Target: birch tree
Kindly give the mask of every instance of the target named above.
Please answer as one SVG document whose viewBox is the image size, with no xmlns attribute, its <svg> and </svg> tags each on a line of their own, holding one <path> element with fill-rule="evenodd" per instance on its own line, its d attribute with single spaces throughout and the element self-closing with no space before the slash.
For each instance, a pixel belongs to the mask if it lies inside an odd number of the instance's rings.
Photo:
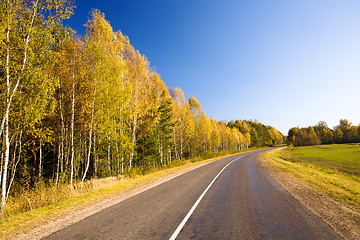
<svg viewBox="0 0 360 240">
<path fill-rule="evenodd" d="M 6 59 L 1 64 L 5 79 L 5 85 L 1 88 L 4 94 L 4 98 L 2 101 L 2 109 L 4 109 L 1 123 L 0 136 L 4 133 L 5 151 L 4 163 L 2 173 L 2 190 L 1 211 L 4 212 L 4 208 L 6 203 L 8 166 L 10 158 L 10 128 L 12 121 L 11 113 L 13 109 L 13 103 L 19 96 L 19 89 L 26 94 L 23 90 L 28 87 L 28 81 L 34 72 L 32 62 L 40 57 L 42 59 L 50 45 L 44 43 L 44 41 L 50 41 L 49 35 L 51 35 L 50 29 L 61 20 L 70 16 L 73 8 L 70 1 L 58 0 L 47 1 L 43 0 L 26 1 L 16 0 L 9 0 L 5 1 L 1 1 L 1 18 L 0 22 L 5 23 L 5 39 L 1 46 L 1 59 Z"/>
<path fill-rule="evenodd" d="M 86 164 L 82 180 L 85 179 L 90 163 L 90 157 L 92 149 L 92 137 L 95 127 L 102 142 L 106 144 L 108 174 L 119 173 L 120 165 L 124 157 L 124 147 L 128 146 L 126 140 L 123 136 L 125 133 L 125 124 L 124 115 L 128 113 L 128 97 L 129 81 L 125 80 L 130 77 L 128 69 L 130 65 L 125 56 L 125 48 L 132 54 L 134 51 L 128 40 L 120 31 L 115 33 L 112 28 L 109 22 L 105 19 L 105 15 L 98 10 L 93 10 L 91 19 L 87 22 L 87 33 L 85 37 L 87 53 L 91 74 L 88 75 L 91 80 L 88 85 L 94 90 L 91 94 L 91 109 L 89 117 L 90 121 L 89 126 L 89 143 Z M 116 163 L 112 164 L 113 157 Z"/>
<path fill-rule="evenodd" d="M 132 64 L 130 66 L 128 79 L 129 78 L 130 83 L 131 87 L 131 97 L 132 95 L 131 104 L 131 132 L 132 140 L 131 153 L 129 159 L 129 171 L 131 171 L 135 154 L 136 148 L 136 136 L 138 125 L 138 121 L 141 116 L 144 112 L 141 111 L 141 109 L 145 103 L 145 99 L 142 93 L 145 89 L 146 84 L 143 84 L 149 79 L 149 64 L 146 58 L 138 52 L 131 48 L 126 50 L 125 54 L 128 56 Z"/>
<path fill-rule="evenodd" d="M 211 137 L 211 141 L 212 151 L 217 152 L 219 151 L 220 140 L 220 136 L 218 124 L 216 120 L 212 117 L 211 117 L 210 121 L 212 126 L 213 132 L 212 130 Z"/>
</svg>

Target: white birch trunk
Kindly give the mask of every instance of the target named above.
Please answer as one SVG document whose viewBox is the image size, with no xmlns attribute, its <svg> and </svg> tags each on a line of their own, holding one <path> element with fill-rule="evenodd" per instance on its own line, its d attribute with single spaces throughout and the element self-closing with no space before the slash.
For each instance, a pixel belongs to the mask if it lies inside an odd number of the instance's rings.
<svg viewBox="0 0 360 240">
<path fill-rule="evenodd" d="M 5 153 L 1 152 L 1 161 L 0 176 L 0 187 L 2 183 L 3 166 L 4 164 L 4 154 Z"/>
<path fill-rule="evenodd" d="M 61 144 L 59 144 L 58 147 L 58 159 L 57 163 L 56 178 L 56 185 L 58 185 L 59 179 L 59 171 L 60 167 L 61 151 Z"/>
<path fill-rule="evenodd" d="M 38 178 L 38 182 L 41 182 L 42 174 L 42 140 L 40 140 L 40 147 L 39 162 L 39 169 Z"/>
<path fill-rule="evenodd" d="M 72 78 L 73 82 L 72 87 L 72 103 L 71 122 L 71 162 L 70 160 L 71 167 L 70 180 L 70 184 L 71 190 L 73 189 L 73 185 L 74 169 L 74 127 L 75 109 L 75 70 L 74 68 L 73 70 L 73 74 Z M 74 60 L 73 66 L 75 69 L 75 59 Z M 75 58 L 75 56 L 73 57 Z"/>
<path fill-rule="evenodd" d="M 1 130 L 2 132 L 4 127 L 5 127 L 5 153 L 4 166 L 2 170 L 2 189 L 1 210 L 2 215 L 4 212 L 4 208 L 6 203 L 7 173 L 8 166 L 9 160 L 9 152 L 10 146 L 9 141 L 8 124 L 9 106 L 10 98 L 9 100 L 10 92 L 10 71 L 9 67 L 10 51 L 10 22 L 9 9 L 6 10 L 8 10 L 7 23 L 7 40 L 6 38 L 7 44 L 7 48 L 6 69 L 7 93 L 5 115 L 2 123 Z M 8 6 L 7 7 L 9 8 L 10 2 L 9 0 L 7 2 Z"/>
<path fill-rule="evenodd" d="M 95 83 L 94 95 L 92 105 L 91 122 L 90 126 L 89 139 L 89 147 L 88 151 L 86 167 L 82 178 L 82 182 L 84 181 L 90 164 L 91 149 L 92 145 L 92 133 L 93 129 L 94 113 L 95 106 L 96 92 L 96 85 Z"/>
<path fill-rule="evenodd" d="M 177 151 L 176 136 L 176 131 L 175 126 L 173 132 L 174 141 L 174 145 L 175 155 L 175 159 L 179 159 L 178 150 Z"/>
<path fill-rule="evenodd" d="M 158 137 L 159 151 L 160 159 L 161 167 L 163 164 L 163 160 L 162 147 L 160 139 L 160 133 Z"/>
<path fill-rule="evenodd" d="M 5 117 L 5 156 L 3 172 L 2 177 L 2 190 L 1 209 L 1 213 L 4 214 L 4 208 L 6 203 L 7 185 L 7 174 L 9 159 L 9 152 L 10 146 L 9 139 L 9 135 L 8 116 L 8 112 L 6 112 Z"/>
<path fill-rule="evenodd" d="M 97 161 L 96 146 L 96 134 L 94 134 L 94 177 L 97 178 Z"/>
<path fill-rule="evenodd" d="M 132 150 L 129 162 L 129 171 L 131 171 L 132 166 L 132 162 L 134 154 L 135 149 L 136 135 L 136 129 L 137 125 L 136 127 L 137 121 L 137 115 L 135 112 L 134 119 L 134 120 L 132 132 Z"/>
<path fill-rule="evenodd" d="M 180 158 L 182 161 L 183 155 L 183 130 L 182 123 L 180 113 L 179 116 L 179 129 L 180 145 Z"/>
<path fill-rule="evenodd" d="M 120 134 L 122 140 L 124 138 L 124 134 L 123 127 L 124 129 L 123 116 L 123 99 L 121 99 L 120 110 L 119 108 L 120 122 Z M 124 170 L 124 152 L 123 147 L 120 143 L 121 159 L 121 174 L 123 174 Z M 124 89 L 124 74 L 122 74 L 121 83 L 121 92 L 123 95 Z M 122 141 L 121 142 L 122 144 Z"/>
<path fill-rule="evenodd" d="M 63 98 L 63 93 L 61 90 L 59 105 L 60 109 L 61 127 L 61 137 L 58 152 L 58 159 L 57 174 L 56 185 L 57 185 L 60 179 L 61 173 L 63 173 L 64 157 L 64 142 L 65 128 L 63 112 L 62 100 Z M 61 86 L 61 78 L 60 80 L 60 88 Z"/>
<path fill-rule="evenodd" d="M 171 165 L 172 152 L 170 148 L 169 153 L 169 158 L 168 163 L 170 163 Z"/>
<path fill-rule="evenodd" d="M 14 152 L 14 163 L 15 163 L 12 170 L 12 175 L 8 188 L 6 196 L 6 201 L 9 195 L 10 190 L 14 180 L 17 166 L 21 159 L 22 145 L 22 131 L 21 129 L 19 140 L 19 150 L 18 159 L 17 161 L 15 160 L 16 156 L 16 149 Z"/>
<path fill-rule="evenodd" d="M 14 88 L 11 91 L 10 76 L 10 11 L 11 9 L 9 0 L 7 2 L 7 29 L 6 38 L 7 46 L 6 69 L 7 92 L 6 101 L 6 107 L 4 117 L 0 131 L 0 137 L 4 128 L 5 128 L 5 153 L 4 166 L 2 176 L 2 190 L 1 209 L 1 213 L 4 214 L 4 208 L 6 203 L 7 187 L 7 174 L 10 154 L 9 149 L 10 151 L 9 130 L 9 114 L 13 97 L 16 92 L 19 85 L 22 74 L 26 66 L 27 61 L 28 47 L 35 17 L 37 12 L 38 0 L 34 2 L 34 8 L 32 18 L 29 27 L 29 31 L 25 41 L 24 48 L 24 55 L 21 70 L 16 81 Z"/>
<path fill-rule="evenodd" d="M 90 128 L 89 139 L 89 145 L 87 158 L 86 167 L 82 178 L 82 182 L 84 181 L 90 164 L 91 149 L 92 145 L 92 124 Z"/>
<path fill-rule="evenodd" d="M 108 141 L 108 155 L 107 153 L 108 157 L 108 170 L 110 174 L 111 177 L 111 161 L 110 152 L 111 154 L 110 149 L 110 137 L 109 136 L 107 137 Z"/>
<path fill-rule="evenodd" d="M 11 91 L 11 96 L 10 93 L 10 71 L 9 67 L 10 53 L 10 2 L 9 0 L 7 2 L 7 6 L 9 9 L 7 9 L 7 32 L 6 36 L 7 48 L 6 71 L 7 77 L 7 83 L 8 91 L 7 100 L 9 99 L 6 104 L 6 109 L 0 130 L 0 138 L 6 121 L 8 121 L 9 117 L 9 113 L 13 97 L 16 92 L 18 87 L 27 62 L 28 49 L 28 45 L 30 40 L 30 36 L 33 29 L 33 25 L 34 21 L 37 11 L 38 4 L 38 0 L 34 2 L 34 8 L 32 17 L 29 28 L 29 31 L 25 41 L 24 48 L 24 56 L 22 66 L 16 82 L 14 87 Z"/>
<path fill-rule="evenodd" d="M 134 95 L 134 114 L 133 121 L 132 138 L 132 150 L 129 162 L 129 171 L 131 171 L 132 166 L 132 162 L 134 154 L 135 148 L 136 137 L 137 119 L 137 112 L 138 90 L 138 84 L 137 77 L 135 78 Z"/>
<path fill-rule="evenodd" d="M 117 169 L 116 174 L 119 175 L 120 175 L 120 159 L 119 155 L 120 157 L 119 146 L 117 142 L 116 145 L 117 157 L 116 155 L 117 163 Z"/>
</svg>

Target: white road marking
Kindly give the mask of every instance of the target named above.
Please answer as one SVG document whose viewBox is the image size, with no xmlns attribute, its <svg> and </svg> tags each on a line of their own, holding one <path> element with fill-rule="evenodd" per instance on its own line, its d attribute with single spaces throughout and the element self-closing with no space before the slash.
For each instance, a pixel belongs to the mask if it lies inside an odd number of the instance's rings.
<svg viewBox="0 0 360 240">
<path fill-rule="evenodd" d="M 175 231 L 172 235 L 169 240 L 175 240 L 186 223 L 202 199 L 206 193 L 210 188 L 219 176 L 230 164 L 239 159 L 243 157 L 244 155 L 233 160 L 224 167 L 216 176 L 204 191 L 200 196 L 198 199 L 187 214 Z"/>
</svg>

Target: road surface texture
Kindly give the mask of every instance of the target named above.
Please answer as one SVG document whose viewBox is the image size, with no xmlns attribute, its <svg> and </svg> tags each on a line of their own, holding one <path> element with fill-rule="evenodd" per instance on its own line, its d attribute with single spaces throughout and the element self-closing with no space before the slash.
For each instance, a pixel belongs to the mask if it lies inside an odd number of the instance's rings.
<svg viewBox="0 0 360 240">
<path fill-rule="evenodd" d="M 260 150 L 221 159 L 186 173 L 160 185 L 128 199 L 49 236 L 44 239 L 176 239 L 332 239 L 342 239 L 324 222 L 304 207 L 261 168 L 257 161 L 257 155 L 265 150 Z"/>
</svg>

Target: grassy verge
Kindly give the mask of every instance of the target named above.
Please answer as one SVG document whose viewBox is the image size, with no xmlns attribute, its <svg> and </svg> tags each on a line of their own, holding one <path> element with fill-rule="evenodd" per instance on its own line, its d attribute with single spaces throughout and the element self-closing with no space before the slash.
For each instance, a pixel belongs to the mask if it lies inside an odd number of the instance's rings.
<svg viewBox="0 0 360 240">
<path fill-rule="evenodd" d="M 76 188 L 70 192 L 69 186 L 54 187 L 43 187 L 36 190 L 32 193 L 28 193 L 21 195 L 16 199 L 9 201 L 8 208 L 8 214 L 0 220 L 0 238 L 5 238 L 15 234 L 24 229 L 28 229 L 34 226 L 38 226 L 48 221 L 70 213 L 75 210 L 95 203 L 103 199 L 109 198 L 144 185 L 161 178 L 179 171 L 186 168 L 206 162 L 213 161 L 221 157 L 237 154 L 242 152 L 251 151 L 257 149 L 248 149 L 244 151 L 229 152 L 210 156 L 204 156 L 181 162 L 175 162 L 165 169 L 160 170 L 142 175 L 134 174 L 130 177 L 123 177 L 119 179 L 115 177 L 88 181 L 83 184 L 77 184 Z M 44 202 L 49 201 L 48 204 L 40 203 L 46 206 L 40 206 L 34 203 L 40 199 Z M 20 205 L 28 205 L 29 210 L 22 211 Z M 63 197 L 53 197 L 60 194 Z M 203 160 L 207 157 L 214 157 L 209 159 Z"/>
<path fill-rule="evenodd" d="M 321 193 L 328 195 L 333 199 L 343 203 L 355 210 L 360 212 L 360 163 L 359 158 L 360 144 L 343 144 L 341 145 L 328 145 L 293 148 L 289 147 L 277 149 L 273 151 L 266 152 L 263 156 L 266 160 L 269 163 L 274 167 L 297 178 L 315 188 Z"/>
</svg>

